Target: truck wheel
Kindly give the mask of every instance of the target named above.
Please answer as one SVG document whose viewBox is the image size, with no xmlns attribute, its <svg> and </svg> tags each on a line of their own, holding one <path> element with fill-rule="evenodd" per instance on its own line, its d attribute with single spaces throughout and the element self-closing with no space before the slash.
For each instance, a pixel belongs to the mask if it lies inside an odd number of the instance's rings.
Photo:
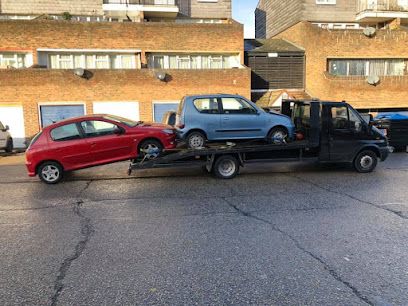
<svg viewBox="0 0 408 306">
<path fill-rule="evenodd" d="M 144 158 L 146 155 L 146 159 L 151 160 L 158 158 L 161 154 L 163 150 L 163 145 L 158 141 L 154 139 L 147 139 L 140 144 L 138 152 L 140 156 Z"/>
<path fill-rule="evenodd" d="M 8 153 L 12 153 L 13 149 L 13 141 L 10 137 L 10 139 L 8 139 L 6 149 L 5 147 L 5 152 Z"/>
<path fill-rule="evenodd" d="M 234 156 L 230 155 L 224 155 L 220 157 L 216 160 L 216 161 L 213 168 L 213 171 L 216 177 L 223 179 L 231 179 L 233 178 L 238 174 L 239 170 L 239 163 L 237 159 Z"/>
<path fill-rule="evenodd" d="M 192 131 L 194 132 L 189 133 L 186 139 L 187 144 L 189 148 L 194 149 L 204 147 L 206 140 L 206 139 L 205 135 L 201 132 L 197 131 Z"/>
<path fill-rule="evenodd" d="M 376 153 L 371 150 L 367 150 L 360 152 L 356 157 L 354 161 L 354 167 L 357 172 L 362 173 L 368 173 L 373 171 L 376 167 L 378 162 L 378 158 Z"/>
<path fill-rule="evenodd" d="M 288 130 L 282 127 L 274 127 L 268 134 L 267 139 L 269 143 L 277 144 L 281 144 L 285 142 L 286 141 L 288 136 Z"/>
<path fill-rule="evenodd" d="M 63 177 L 63 169 L 62 167 L 59 163 L 55 162 L 50 161 L 42 163 L 38 169 L 38 175 L 40 179 L 44 182 L 48 184 L 57 184 Z"/>
</svg>

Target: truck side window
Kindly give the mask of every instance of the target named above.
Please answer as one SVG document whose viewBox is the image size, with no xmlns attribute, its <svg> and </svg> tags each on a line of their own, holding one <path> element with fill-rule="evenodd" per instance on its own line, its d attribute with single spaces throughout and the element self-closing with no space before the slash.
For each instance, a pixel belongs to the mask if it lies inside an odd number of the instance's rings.
<svg viewBox="0 0 408 306">
<path fill-rule="evenodd" d="M 333 107 L 331 108 L 332 122 L 332 128 L 336 130 L 350 129 L 349 128 L 348 109 L 346 106 L 342 106 L 338 107 Z"/>
<path fill-rule="evenodd" d="M 362 128 L 362 123 L 360 117 L 351 109 L 349 109 L 349 111 L 350 129 L 355 131 L 356 132 L 361 132 Z"/>
</svg>

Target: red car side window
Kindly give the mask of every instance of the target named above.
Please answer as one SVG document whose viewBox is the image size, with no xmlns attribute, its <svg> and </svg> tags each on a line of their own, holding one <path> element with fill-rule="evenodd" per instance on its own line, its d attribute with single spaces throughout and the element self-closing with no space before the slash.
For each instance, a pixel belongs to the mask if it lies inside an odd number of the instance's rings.
<svg viewBox="0 0 408 306">
<path fill-rule="evenodd" d="M 71 123 L 71 124 L 64 125 L 53 129 L 51 132 L 51 138 L 55 141 L 64 141 L 80 139 L 81 137 L 76 124 L 75 123 Z"/>
<path fill-rule="evenodd" d="M 86 137 L 96 137 L 114 134 L 116 129 L 118 128 L 116 125 L 109 122 L 96 120 L 91 120 L 89 121 L 85 121 L 81 122 L 81 126 L 83 130 Z"/>
</svg>

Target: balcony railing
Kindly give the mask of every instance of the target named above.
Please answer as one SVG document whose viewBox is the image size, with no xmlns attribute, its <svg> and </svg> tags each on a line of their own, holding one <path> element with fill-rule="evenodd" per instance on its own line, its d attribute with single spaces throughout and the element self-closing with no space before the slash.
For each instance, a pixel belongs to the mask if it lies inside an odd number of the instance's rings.
<svg viewBox="0 0 408 306">
<path fill-rule="evenodd" d="M 103 4 L 114 4 L 133 5 L 139 5 L 168 6 L 174 6 L 176 5 L 175 0 L 103 0 Z"/>
<path fill-rule="evenodd" d="M 408 0 L 358 0 L 358 13 L 361 13 L 366 11 L 375 12 L 408 12 Z"/>
</svg>

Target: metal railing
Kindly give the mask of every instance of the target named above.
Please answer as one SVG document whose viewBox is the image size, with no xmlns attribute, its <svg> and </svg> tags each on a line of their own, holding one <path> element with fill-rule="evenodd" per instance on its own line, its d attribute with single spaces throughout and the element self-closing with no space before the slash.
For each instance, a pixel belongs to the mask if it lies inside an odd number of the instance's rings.
<svg viewBox="0 0 408 306">
<path fill-rule="evenodd" d="M 154 5 L 161 6 L 174 6 L 176 5 L 175 0 L 103 0 L 103 4 L 114 4 L 133 5 L 151 5 L 156 6 Z"/>
<path fill-rule="evenodd" d="M 358 0 L 358 13 L 360 13 L 366 11 L 393 11 L 395 12 L 408 11 L 408 0 Z"/>
</svg>

